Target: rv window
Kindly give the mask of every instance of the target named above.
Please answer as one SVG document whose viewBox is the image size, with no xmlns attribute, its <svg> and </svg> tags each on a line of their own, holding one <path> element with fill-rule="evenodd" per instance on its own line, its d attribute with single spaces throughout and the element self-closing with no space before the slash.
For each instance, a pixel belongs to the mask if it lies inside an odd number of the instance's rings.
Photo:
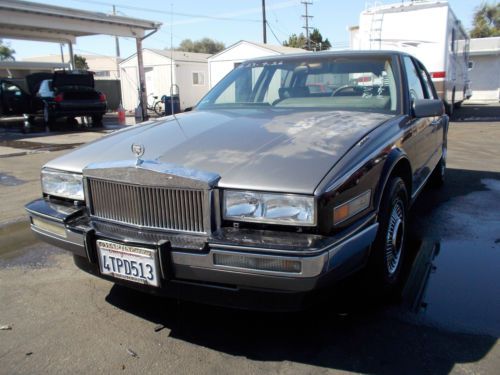
<svg viewBox="0 0 500 375">
<path fill-rule="evenodd" d="M 410 94 L 412 100 L 419 99 L 423 99 L 426 97 L 425 92 L 420 79 L 419 74 L 413 62 L 410 57 L 404 55 L 404 62 L 408 83 Z"/>
</svg>

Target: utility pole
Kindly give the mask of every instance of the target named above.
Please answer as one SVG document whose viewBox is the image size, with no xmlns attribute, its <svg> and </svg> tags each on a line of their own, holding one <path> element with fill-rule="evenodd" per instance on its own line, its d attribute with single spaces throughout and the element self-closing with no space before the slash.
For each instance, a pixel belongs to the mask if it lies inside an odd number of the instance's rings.
<svg viewBox="0 0 500 375">
<path fill-rule="evenodd" d="M 120 51 L 119 40 L 118 36 L 115 36 L 115 40 L 116 58 L 117 78 L 120 79 L 120 70 L 119 65 Z M 113 7 L 113 14 L 115 17 L 116 13 L 116 8 L 114 4 Z"/>
<path fill-rule="evenodd" d="M 312 27 L 309 27 L 309 18 L 313 18 L 313 16 L 310 16 L 308 12 L 308 6 L 313 4 L 312 1 L 309 1 L 305 0 L 300 2 L 305 5 L 305 15 L 302 15 L 302 16 L 305 20 L 305 26 L 302 27 L 306 30 L 307 49 L 310 50 L 311 50 L 311 46 L 309 34 L 309 29 Z"/>
<path fill-rule="evenodd" d="M 266 17 L 265 0 L 262 0 L 262 7 L 263 25 L 263 43 L 266 44 L 267 42 L 267 33 L 266 26 L 267 22 Z"/>
</svg>

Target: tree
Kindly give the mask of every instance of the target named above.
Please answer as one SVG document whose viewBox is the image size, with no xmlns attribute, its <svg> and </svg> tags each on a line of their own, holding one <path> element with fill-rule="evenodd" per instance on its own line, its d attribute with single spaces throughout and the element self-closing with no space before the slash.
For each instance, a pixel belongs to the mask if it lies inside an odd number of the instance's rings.
<svg viewBox="0 0 500 375">
<path fill-rule="evenodd" d="M 182 40 L 176 50 L 180 51 L 201 53 L 214 54 L 219 52 L 225 49 L 224 43 L 214 40 L 210 38 L 202 38 L 202 39 L 194 41 L 190 39 L 186 39 Z"/>
<path fill-rule="evenodd" d="M 314 50 L 328 50 L 331 48 L 331 44 L 327 37 L 324 41 L 322 35 L 316 27 L 310 35 L 311 44 L 311 48 Z"/>
<path fill-rule="evenodd" d="M 331 48 L 331 44 L 327 37 L 324 41 L 322 35 L 318 29 L 313 29 L 309 36 L 310 42 L 310 49 L 315 51 L 320 50 L 327 50 Z M 293 33 L 289 38 L 288 41 L 284 41 L 283 44 L 285 46 L 297 48 L 309 49 L 308 46 L 307 39 L 302 32 L 298 35 Z"/>
<path fill-rule="evenodd" d="M 500 3 L 492 4 L 482 3 L 476 10 L 474 14 L 473 23 L 473 28 L 470 33 L 471 37 L 475 38 L 479 38 L 492 37 L 500 36 Z"/>
<path fill-rule="evenodd" d="M 0 61 L 13 61 L 15 60 L 14 53 L 15 55 L 15 50 L 11 48 L 10 49 L 10 44 L 4 44 L 2 39 L 0 39 Z"/>
<path fill-rule="evenodd" d="M 296 48 L 307 48 L 307 42 L 306 38 L 303 33 L 298 34 L 300 35 L 294 34 L 293 34 L 289 37 L 288 41 L 284 41 L 283 44 L 284 46 Z"/>
<path fill-rule="evenodd" d="M 88 70 L 89 68 L 88 64 L 87 63 L 86 58 L 80 55 L 74 54 L 75 69 L 80 70 Z"/>
</svg>

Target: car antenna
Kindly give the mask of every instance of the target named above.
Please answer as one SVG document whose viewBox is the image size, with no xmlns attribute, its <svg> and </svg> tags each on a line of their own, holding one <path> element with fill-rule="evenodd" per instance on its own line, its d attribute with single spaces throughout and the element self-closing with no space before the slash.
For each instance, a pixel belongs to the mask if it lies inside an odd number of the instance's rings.
<svg viewBox="0 0 500 375">
<path fill-rule="evenodd" d="M 171 83 L 170 88 L 170 99 L 171 113 L 179 128 L 186 139 L 188 138 L 176 116 L 174 109 L 174 88 L 177 88 L 177 93 L 179 93 L 179 89 L 178 85 L 173 83 L 173 68 L 174 64 L 173 55 L 173 5 L 171 2 L 170 6 L 171 10 L 170 17 L 170 60 L 171 58 L 170 65 L 170 79 Z"/>
</svg>

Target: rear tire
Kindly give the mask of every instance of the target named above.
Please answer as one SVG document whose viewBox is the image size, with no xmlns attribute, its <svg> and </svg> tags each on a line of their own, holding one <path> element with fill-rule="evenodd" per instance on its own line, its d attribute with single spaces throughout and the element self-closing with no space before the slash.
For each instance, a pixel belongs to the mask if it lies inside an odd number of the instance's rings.
<svg viewBox="0 0 500 375">
<path fill-rule="evenodd" d="M 164 116 L 165 114 L 165 110 L 164 103 L 160 102 L 156 102 L 154 106 L 154 112 L 159 116 Z"/>
<path fill-rule="evenodd" d="M 430 182 L 433 187 L 438 188 L 442 187 L 443 186 L 445 182 L 446 168 L 446 149 L 443 150 L 443 155 L 438 163 L 435 168 L 430 177 Z"/>
<path fill-rule="evenodd" d="M 92 119 L 91 127 L 95 127 L 102 126 L 103 115 L 94 115 L 93 114 Z"/>
<path fill-rule="evenodd" d="M 380 204 L 378 220 L 379 226 L 376 238 L 372 246 L 372 251 L 369 262 L 369 273 L 374 282 L 379 288 L 383 295 L 387 296 L 397 292 L 400 285 L 401 277 L 401 272 L 405 258 L 406 252 L 406 236 L 408 205 L 408 195 L 405 183 L 400 177 L 393 177 L 389 181 L 385 190 Z"/>
</svg>

